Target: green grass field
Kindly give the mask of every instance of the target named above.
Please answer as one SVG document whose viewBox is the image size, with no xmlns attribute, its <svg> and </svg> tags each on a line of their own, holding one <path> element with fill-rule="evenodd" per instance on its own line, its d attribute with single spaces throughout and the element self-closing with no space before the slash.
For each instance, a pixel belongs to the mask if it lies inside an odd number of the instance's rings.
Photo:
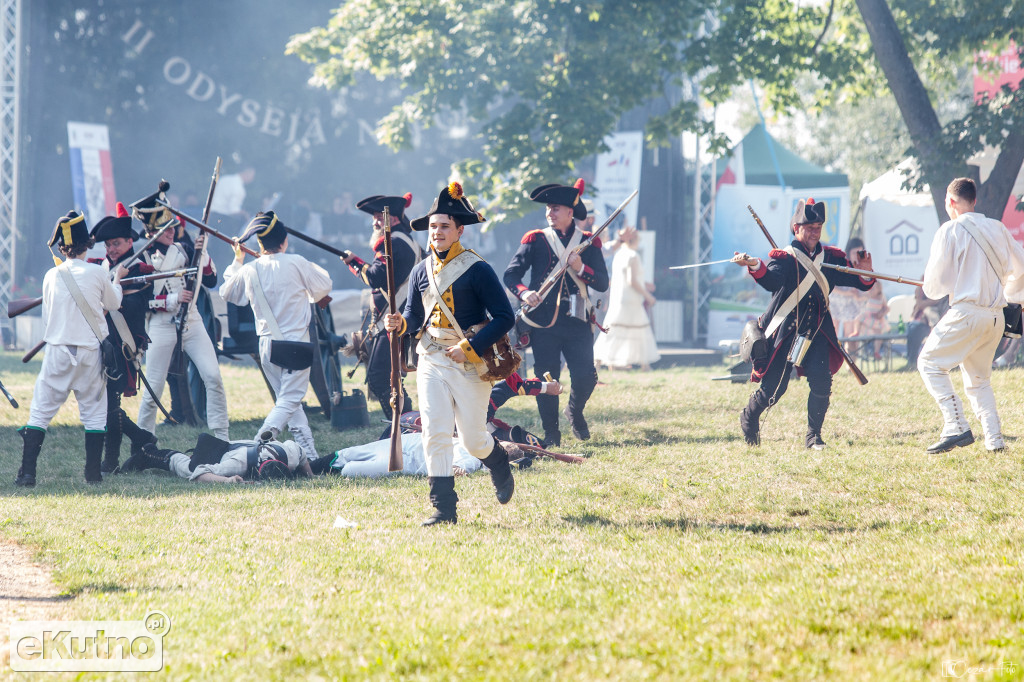
<svg viewBox="0 0 1024 682">
<path fill-rule="evenodd" d="M 60 604 L 61 617 L 76 620 L 139 620 L 152 609 L 171 616 L 161 679 L 803 679 L 938 680 L 949 670 L 967 680 L 1024 678 L 1024 528 L 1021 424 L 1024 403 L 1023 370 L 999 371 L 993 379 L 1009 449 L 993 456 L 979 444 L 934 457 L 923 452 L 940 431 L 940 414 L 915 373 L 872 374 L 869 386 L 859 387 L 845 369 L 837 376 L 822 453 L 804 449 L 806 382 L 794 382 L 781 404 L 768 414 L 760 449 L 745 447 L 736 423 L 751 387 L 708 380 L 723 368 L 661 370 L 646 374 L 606 372 L 588 409 L 594 439 L 576 443 L 563 424 L 563 450 L 588 455 L 582 466 L 543 461 L 517 475 L 516 497 L 505 508 L 497 504 L 486 473 L 458 479 L 460 523 L 457 527 L 422 529 L 418 523 L 429 514 L 426 479 L 346 480 L 334 477 L 293 483 L 230 486 L 192 484 L 155 472 L 116 477 L 95 488 L 82 482 L 83 438 L 75 407 L 66 405 L 50 429 L 39 465 L 39 485 L 28 492 L 12 486 L 21 453 L 16 427 L 25 422 L 37 368 L 8 353 L 0 359 L 0 374 L 23 408 L 0 407 L 0 536 L 30 546 L 70 598 Z M 234 437 L 250 437 L 272 404 L 255 369 L 224 365 Z M 343 432 L 310 415 L 321 453 L 374 438 L 382 427 Z M 500 412 L 504 419 L 539 429 L 533 399 L 519 399 Z M 195 429 L 160 426 L 162 445 L 185 448 L 195 443 Z M 337 516 L 359 523 L 356 529 L 333 528 Z"/>
</svg>

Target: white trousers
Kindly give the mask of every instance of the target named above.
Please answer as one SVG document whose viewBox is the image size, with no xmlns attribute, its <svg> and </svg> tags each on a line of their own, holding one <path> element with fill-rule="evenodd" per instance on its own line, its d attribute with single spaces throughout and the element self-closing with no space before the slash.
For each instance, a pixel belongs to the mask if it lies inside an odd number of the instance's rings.
<svg viewBox="0 0 1024 682">
<path fill-rule="evenodd" d="M 223 440 L 229 440 L 229 424 L 225 391 L 214 346 L 201 322 L 191 322 L 181 336 L 184 351 L 195 365 L 205 385 L 206 391 L 206 410 L 207 424 L 217 437 Z M 156 395 L 162 397 L 172 353 L 177 339 L 174 318 L 171 313 L 162 312 L 152 314 L 148 330 L 151 342 L 146 352 L 145 374 Z M 154 433 L 157 413 L 156 403 L 147 390 L 143 389 L 137 423 L 142 428 Z"/>
<path fill-rule="evenodd" d="M 983 428 L 987 448 L 992 449 L 1003 447 L 1000 422 L 990 381 L 994 354 L 1002 335 L 1004 324 L 1002 310 L 985 308 L 968 304 L 957 304 L 944 315 L 926 339 L 918 359 L 918 368 L 927 390 L 941 406 L 952 401 L 952 408 L 943 411 L 963 415 L 963 410 L 949 374 L 952 369 L 959 365 L 966 393 L 973 409 Z M 953 423 L 946 417 L 942 437 L 962 432 L 962 426 Z"/>
<path fill-rule="evenodd" d="M 302 401 L 308 389 L 310 369 L 297 371 L 287 370 L 270 362 L 271 337 L 262 335 L 259 339 L 260 358 L 264 373 L 276 396 L 276 403 L 253 439 L 259 439 L 259 435 L 271 427 L 281 432 L 287 428 L 293 435 L 294 439 L 305 452 L 308 459 L 312 460 L 317 458 L 312 432 L 302 405 Z"/>
<path fill-rule="evenodd" d="M 453 475 L 454 448 L 451 434 L 457 429 L 459 440 L 468 453 L 478 459 L 484 459 L 492 452 L 494 440 L 486 428 L 486 418 L 491 386 L 488 382 L 481 380 L 475 367 L 452 361 L 441 350 L 431 350 L 420 355 L 417 370 L 417 383 L 427 474 L 432 477 L 448 477 Z"/>
<path fill-rule="evenodd" d="M 47 346 L 34 391 L 27 425 L 46 430 L 52 419 L 73 390 L 78 403 L 81 422 L 87 431 L 105 431 L 107 411 L 106 394 L 106 380 L 102 367 L 100 349 L 85 349 L 80 347 L 58 346 Z"/>
</svg>

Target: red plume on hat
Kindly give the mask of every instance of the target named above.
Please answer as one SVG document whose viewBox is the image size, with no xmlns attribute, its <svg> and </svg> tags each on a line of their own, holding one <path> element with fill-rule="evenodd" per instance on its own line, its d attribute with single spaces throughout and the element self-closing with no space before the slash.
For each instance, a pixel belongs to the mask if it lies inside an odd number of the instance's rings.
<svg viewBox="0 0 1024 682">
<path fill-rule="evenodd" d="M 408 192 L 403 195 L 403 198 L 405 202 L 405 207 L 408 208 L 411 204 L 413 196 L 411 192 Z"/>
<path fill-rule="evenodd" d="M 129 217 L 129 214 L 122 202 L 116 202 L 116 218 L 122 218 Z"/>
<path fill-rule="evenodd" d="M 585 187 L 585 182 L 583 178 L 579 178 L 574 184 L 573 187 L 577 189 L 580 197 L 583 195 Z"/>
</svg>

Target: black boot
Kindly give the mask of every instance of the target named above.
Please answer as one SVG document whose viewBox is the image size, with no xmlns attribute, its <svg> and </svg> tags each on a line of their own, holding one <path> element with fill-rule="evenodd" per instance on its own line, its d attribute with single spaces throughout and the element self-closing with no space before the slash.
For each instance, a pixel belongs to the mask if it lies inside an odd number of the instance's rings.
<svg viewBox="0 0 1024 682">
<path fill-rule="evenodd" d="M 495 438 L 493 448 L 488 457 L 482 460 L 482 464 L 488 468 L 498 501 L 502 504 L 508 503 L 512 498 L 514 491 L 514 479 L 512 475 L 508 454 L 500 442 Z"/>
<path fill-rule="evenodd" d="M 151 432 L 140 427 L 134 422 L 121 409 L 121 416 L 120 421 L 123 432 L 131 441 L 131 445 L 130 456 L 140 454 L 144 446 L 151 443 L 155 444 L 157 440 L 156 436 Z"/>
<path fill-rule="evenodd" d="M 47 431 L 26 426 L 19 430 L 23 440 L 23 447 L 22 464 L 16 477 L 15 484 L 21 487 L 34 487 L 36 483 L 36 463 Z"/>
<path fill-rule="evenodd" d="M 457 524 L 457 504 L 458 498 L 454 488 L 454 477 L 428 477 L 430 489 L 430 501 L 436 512 L 420 525 L 429 526 L 444 524 Z"/>
<path fill-rule="evenodd" d="M 176 451 L 169 449 L 157 449 L 155 442 L 146 444 L 137 454 L 131 456 L 121 467 L 121 471 L 126 473 L 140 471 L 150 468 L 154 468 L 166 471 L 170 471 L 170 467 L 169 462 L 170 458 Z"/>
<path fill-rule="evenodd" d="M 811 449 L 818 450 L 825 449 L 826 445 L 821 436 L 821 432 L 825 416 L 830 403 L 830 394 L 821 395 L 815 394 L 813 391 L 808 394 L 808 428 L 806 436 L 806 447 Z"/>
<path fill-rule="evenodd" d="M 760 417 L 768 405 L 759 391 L 755 391 L 751 396 L 747 405 L 741 413 L 740 418 L 740 425 L 746 444 L 752 446 L 758 446 L 760 443 L 759 424 Z"/>
<path fill-rule="evenodd" d="M 110 474 L 116 472 L 119 462 L 119 457 L 122 440 L 122 430 L 121 419 L 122 411 L 119 407 L 112 411 L 108 411 L 107 428 L 104 444 L 104 454 L 102 463 L 100 469 L 102 474 Z M 108 391 L 111 390 L 108 386 Z"/>
<path fill-rule="evenodd" d="M 84 476 L 87 483 L 97 484 L 102 482 L 101 463 L 102 465 L 103 450 L 106 432 L 94 432 L 86 431 L 85 436 L 85 446 L 86 456 L 84 472 Z"/>
<path fill-rule="evenodd" d="M 564 413 L 570 424 L 574 436 L 580 440 L 589 440 L 591 436 L 587 422 L 583 415 L 583 410 L 582 406 L 575 406 L 571 397 L 564 411 Z"/>
</svg>

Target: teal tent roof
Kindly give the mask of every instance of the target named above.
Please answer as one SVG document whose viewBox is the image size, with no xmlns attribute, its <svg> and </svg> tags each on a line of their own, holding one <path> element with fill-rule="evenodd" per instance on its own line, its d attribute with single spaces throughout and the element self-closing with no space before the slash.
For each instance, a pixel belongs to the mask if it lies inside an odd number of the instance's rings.
<svg viewBox="0 0 1024 682">
<path fill-rule="evenodd" d="M 848 176 L 841 173 L 833 173 L 805 160 L 781 144 L 766 131 L 763 125 L 758 124 L 741 140 L 745 181 L 747 185 L 779 186 L 778 175 L 772 153 L 772 148 L 786 186 L 794 188 L 845 187 L 849 185 Z M 729 157 L 716 160 L 716 178 L 720 178 L 725 171 Z"/>
</svg>

